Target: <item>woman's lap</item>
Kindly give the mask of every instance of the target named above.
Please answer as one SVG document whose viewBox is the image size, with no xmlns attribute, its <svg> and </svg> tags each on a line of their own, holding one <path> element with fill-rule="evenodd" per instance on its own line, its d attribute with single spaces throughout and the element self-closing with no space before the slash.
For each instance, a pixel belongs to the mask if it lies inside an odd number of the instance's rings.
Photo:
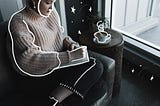
<svg viewBox="0 0 160 106">
<path fill-rule="evenodd" d="M 92 85 L 99 79 L 103 72 L 103 68 L 102 63 L 98 60 L 96 60 L 96 63 L 94 67 L 92 67 L 94 64 L 94 60 L 91 59 L 90 62 L 86 63 L 85 63 L 81 65 L 74 66 L 62 69 L 55 70 L 52 74 L 42 77 L 38 78 L 28 77 L 22 79 L 27 82 L 26 85 L 30 87 L 30 89 L 34 90 L 39 89 L 38 93 L 39 92 L 46 92 L 48 94 L 56 87 L 61 83 L 68 86 L 73 88 L 74 89 L 75 89 L 83 95 L 85 95 L 85 94 Z M 91 66 L 92 68 L 89 70 L 88 70 Z"/>
<path fill-rule="evenodd" d="M 90 87 L 92 87 L 95 82 L 96 84 L 96 82 L 101 76 L 103 72 L 103 67 L 101 62 L 97 60 L 95 62 L 94 59 L 90 59 L 90 62 L 80 65 L 71 67 L 61 70 L 60 69 L 61 73 L 60 71 L 62 78 L 61 81 L 58 81 L 64 85 L 71 87 L 76 90 L 83 95 L 85 95 L 87 91 L 88 91 Z"/>
</svg>

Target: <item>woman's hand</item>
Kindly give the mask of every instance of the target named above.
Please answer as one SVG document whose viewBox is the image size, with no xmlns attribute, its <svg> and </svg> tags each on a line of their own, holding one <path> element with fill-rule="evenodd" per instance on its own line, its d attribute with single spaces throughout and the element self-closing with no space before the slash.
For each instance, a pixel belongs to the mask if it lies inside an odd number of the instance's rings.
<svg viewBox="0 0 160 106">
<path fill-rule="evenodd" d="M 81 46 L 77 43 L 72 43 L 69 48 L 70 51 L 80 47 Z"/>
<path fill-rule="evenodd" d="M 81 46 L 76 42 L 74 41 L 69 37 L 67 37 L 63 40 L 63 44 L 66 49 L 70 51 L 75 49 Z"/>
</svg>

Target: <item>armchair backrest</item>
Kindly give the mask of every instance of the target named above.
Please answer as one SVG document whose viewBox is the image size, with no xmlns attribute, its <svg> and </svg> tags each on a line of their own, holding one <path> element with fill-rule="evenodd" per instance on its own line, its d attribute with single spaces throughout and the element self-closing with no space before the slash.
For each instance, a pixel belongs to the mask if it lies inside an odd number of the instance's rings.
<svg viewBox="0 0 160 106">
<path fill-rule="evenodd" d="M 8 30 L 8 22 L 4 22 L 0 23 L 0 99 L 2 98 L 8 93 L 14 90 L 15 83 L 16 79 L 15 81 L 16 77 L 15 76 L 16 74 L 12 68 L 10 63 L 10 59 L 9 59 L 6 47 L 6 41 Z"/>
</svg>

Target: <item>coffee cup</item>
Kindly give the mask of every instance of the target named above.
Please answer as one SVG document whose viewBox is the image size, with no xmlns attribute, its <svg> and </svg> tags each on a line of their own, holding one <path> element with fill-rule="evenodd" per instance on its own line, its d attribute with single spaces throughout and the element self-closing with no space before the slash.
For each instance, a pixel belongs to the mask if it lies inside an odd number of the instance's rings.
<svg viewBox="0 0 160 106">
<path fill-rule="evenodd" d="M 99 32 L 95 32 L 94 35 L 94 39 L 95 39 L 97 43 L 105 43 L 111 39 L 111 34 L 109 34 L 105 31 L 97 31 Z"/>
</svg>

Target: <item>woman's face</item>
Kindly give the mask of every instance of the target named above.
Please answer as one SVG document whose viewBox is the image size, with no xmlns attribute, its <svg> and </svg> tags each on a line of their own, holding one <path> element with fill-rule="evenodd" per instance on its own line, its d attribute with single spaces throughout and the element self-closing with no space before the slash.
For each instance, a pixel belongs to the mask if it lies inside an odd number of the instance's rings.
<svg viewBox="0 0 160 106">
<path fill-rule="evenodd" d="M 41 14 L 45 16 L 49 16 L 52 9 L 52 6 L 55 1 L 56 0 L 40 0 L 38 6 L 39 4 L 39 10 Z"/>
</svg>

